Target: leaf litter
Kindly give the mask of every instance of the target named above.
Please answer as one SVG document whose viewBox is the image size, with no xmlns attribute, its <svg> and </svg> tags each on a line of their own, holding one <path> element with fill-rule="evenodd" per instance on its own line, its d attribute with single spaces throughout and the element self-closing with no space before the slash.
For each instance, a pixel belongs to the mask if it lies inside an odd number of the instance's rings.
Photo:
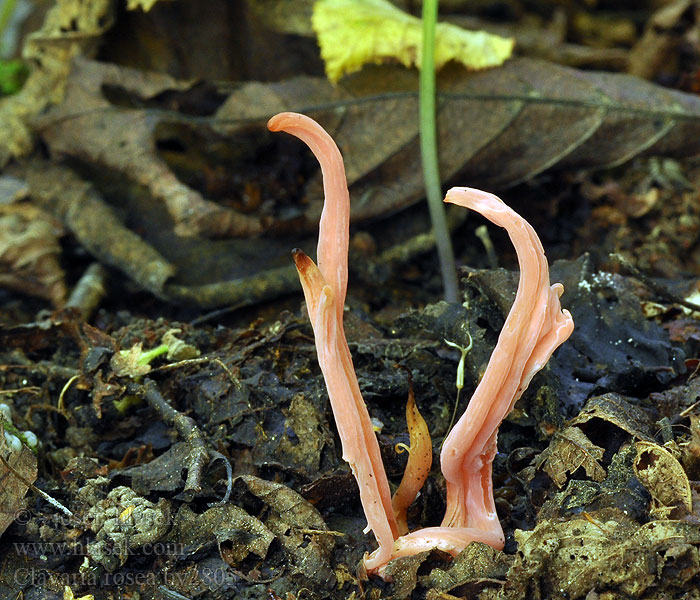
<svg viewBox="0 0 700 600">
<path fill-rule="evenodd" d="M 260 171 L 261 156 L 269 156 L 272 142 L 262 128 L 269 115 L 283 109 L 307 112 L 326 125 L 345 152 L 350 190 L 360 201 L 353 204 L 353 221 L 359 223 L 386 215 L 417 202 L 423 195 L 418 147 L 416 77 L 399 69 L 366 70 L 334 87 L 325 80 L 305 76 L 271 84 L 245 83 L 232 93 L 217 92 L 215 108 L 195 117 L 158 100 L 176 94 L 183 99 L 200 89 L 196 83 L 78 58 L 72 62 L 63 102 L 34 120 L 34 126 L 53 154 L 92 167 L 84 175 L 98 188 L 89 192 L 96 218 L 117 222 L 108 210 L 98 208 L 106 200 L 99 188 L 118 185 L 120 201 L 129 213 L 129 228 L 149 232 L 141 240 L 122 234 L 124 243 L 91 243 L 95 256 L 121 269 L 145 288 L 171 301 L 208 307 L 257 301 L 291 291 L 296 285 L 293 272 L 280 261 L 290 246 L 279 234 L 313 230 L 320 216 L 320 180 L 317 174 L 299 191 L 304 201 L 293 208 L 269 172 Z M 546 170 L 612 166 L 648 154 L 684 155 L 692 152 L 700 110 L 697 98 L 621 75 L 580 72 L 533 60 L 517 58 L 498 69 L 473 74 L 448 69 L 442 84 L 438 117 L 442 172 L 446 181 L 455 178 L 497 190 L 529 179 Z M 59 216 L 79 218 L 84 195 L 77 180 L 74 191 L 57 200 L 45 199 Z M 226 182 L 226 169 L 232 160 L 258 162 L 257 170 L 241 181 Z M 37 165 L 29 174 L 38 196 L 47 196 L 42 184 L 43 166 Z M 65 223 L 88 243 L 91 228 Z M 210 177 L 183 165 L 200 165 L 203 160 Z M 219 201 L 215 198 L 221 185 L 234 186 Z M 303 248 L 312 244 L 310 236 L 292 243 Z M 203 273 L 221 274 L 219 279 L 201 281 Z M 308 168 L 304 159 L 297 167 L 297 175 Z M 281 174 L 291 183 L 295 171 Z M 260 196 L 278 200 L 259 203 Z"/>
</svg>

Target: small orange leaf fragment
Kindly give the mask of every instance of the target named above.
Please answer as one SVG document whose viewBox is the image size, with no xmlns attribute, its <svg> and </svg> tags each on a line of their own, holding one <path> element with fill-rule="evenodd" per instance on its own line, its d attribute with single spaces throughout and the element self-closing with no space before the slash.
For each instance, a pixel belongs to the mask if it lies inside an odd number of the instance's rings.
<svg viewBox="0 0 700 600">
<path fill-rule="evenodd" d="M 408 461 L 400 484 L 392 498 L 392 504 L 400 536 L 408 533 L 406 513 L 408 508 L 415 499 L 423 485 L 430 471 L 432 463 L 432 442 L 427 425 L 416 405 L 412 384 L 410 384 L 406 410 L 406 417 L 410 442 Z"/>
</svg>

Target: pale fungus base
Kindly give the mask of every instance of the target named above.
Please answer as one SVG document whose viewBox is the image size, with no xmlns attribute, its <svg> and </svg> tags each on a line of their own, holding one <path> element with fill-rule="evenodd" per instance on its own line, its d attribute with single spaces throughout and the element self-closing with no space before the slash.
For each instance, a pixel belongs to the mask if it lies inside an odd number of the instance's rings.
<svg viewBox="0 0 700 600">
<path fill-rule="evenodd" d="M 269 120 L 268 127 L 274 131 L 283 130 L 299 138 L 307 144 L 320 162 L 324 181 L 325 203 L 319 226 L 318 266 L 300 250 L 294 250 L 294 256 L 314 333 L 320 367 L 323 373 L 343 450 L 343 457 L 350 465 L 359 487 L 360 497 L 368 524 L 366 531 L 373 530 L 379 547 L 363 560 L 367 572 L 381 574 L 390 560 L 436 548 L 457 556 L 471 541 L 480 541 L 498 549 L 504 546 L 504 535 L 495 510 L 491 477 L 498 427 L 535 375 L 547 362 L 554 351 L 573 331 L 573 321 L 568 311 L 562 310 L 559 301 L 564 287 L 560 284 L 550 285 L 548 267 L 542 246 L 533 228 L 496 196 L 469 188 L 452 188 L 445 200 L 477 211 L 496 224 L 506 229 L 516 249 L 520 267 L 520 280 L 517 294 L 485 373 L 464 414 L 445 440 L 441 455 L 441 467 L 447 483 L 447 510 L 441 526 L 421 529 L 408 533 L 404 513 L 424 482 L 431 460 L 424 447 L 429 434 L 413 424 L 412 432 L 423 440 L 414 460 L 409 462 L 402 484 L 392 500 L 377 441 L 366 406 L 362 398 L 343 329 L 343 310 L 346 291 L 350 204 L 342 157 L 332 138 L 313 119 L 294 113 L 282 113 Z"/>
</svg>

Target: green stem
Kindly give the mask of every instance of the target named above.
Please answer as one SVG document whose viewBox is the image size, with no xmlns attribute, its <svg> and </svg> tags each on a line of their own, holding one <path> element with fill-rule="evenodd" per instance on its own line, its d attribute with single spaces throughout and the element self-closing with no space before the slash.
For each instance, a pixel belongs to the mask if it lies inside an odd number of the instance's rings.
<svg viewBox="0 0 700 600">
<path fill-rule="evenodd" d="M 168 352 L 168 345 L 163 344 L 150 350 L 143 352 L 139 357 L 137 362 L 141 365 L 145 365 L 149 364 L 152 360 L 159 356 Z"/>
<path fill-rule="evenodd" d="M 16 4 L 16 0 L 5 0 L 0 11 L 0 38 L 1 38 L 7 26 L 14 11 Z"/>
<path fill-rule="evenodd" d="M 438 7 L 438 0 L 424 0 L 422 13 L 423 27 L 422 59 L 421 63 L 419 89 L 419 122 L 421 155 L 426 193 L 433 230 L 435 237 L 443 283 L 445 301 L 456 302 L 458 298 L 458 287 L 455 260 L 444 208 L 438 160 L 436 125 L 436 94 L 434 54 L 435 46 L 435 35 Z"/>
</svg>

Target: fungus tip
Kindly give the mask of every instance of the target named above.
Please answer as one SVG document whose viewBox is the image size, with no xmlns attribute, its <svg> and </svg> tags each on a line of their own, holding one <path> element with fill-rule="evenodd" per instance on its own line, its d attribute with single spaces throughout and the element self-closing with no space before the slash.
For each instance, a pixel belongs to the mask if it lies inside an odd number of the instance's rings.
<svg viewBox="0 0 700 600">
<path fill-rule="evenodd" d="M 282 112 L 275 115 L 268 120 L 267 125 L 268 130 L 275 132 L 285 130 L 290 123 L 290 121 L 301 116 L 296 113 L 286 112 Z"/>
<path fill-rule="evenodd" d="M 299 272 L 303 273 L 307 270 L 314 264 L 311 258 L 306 255 L 300 248 L 296 248 L 292 250 L 292 256 L 296 266 Z"/>
</svg>

